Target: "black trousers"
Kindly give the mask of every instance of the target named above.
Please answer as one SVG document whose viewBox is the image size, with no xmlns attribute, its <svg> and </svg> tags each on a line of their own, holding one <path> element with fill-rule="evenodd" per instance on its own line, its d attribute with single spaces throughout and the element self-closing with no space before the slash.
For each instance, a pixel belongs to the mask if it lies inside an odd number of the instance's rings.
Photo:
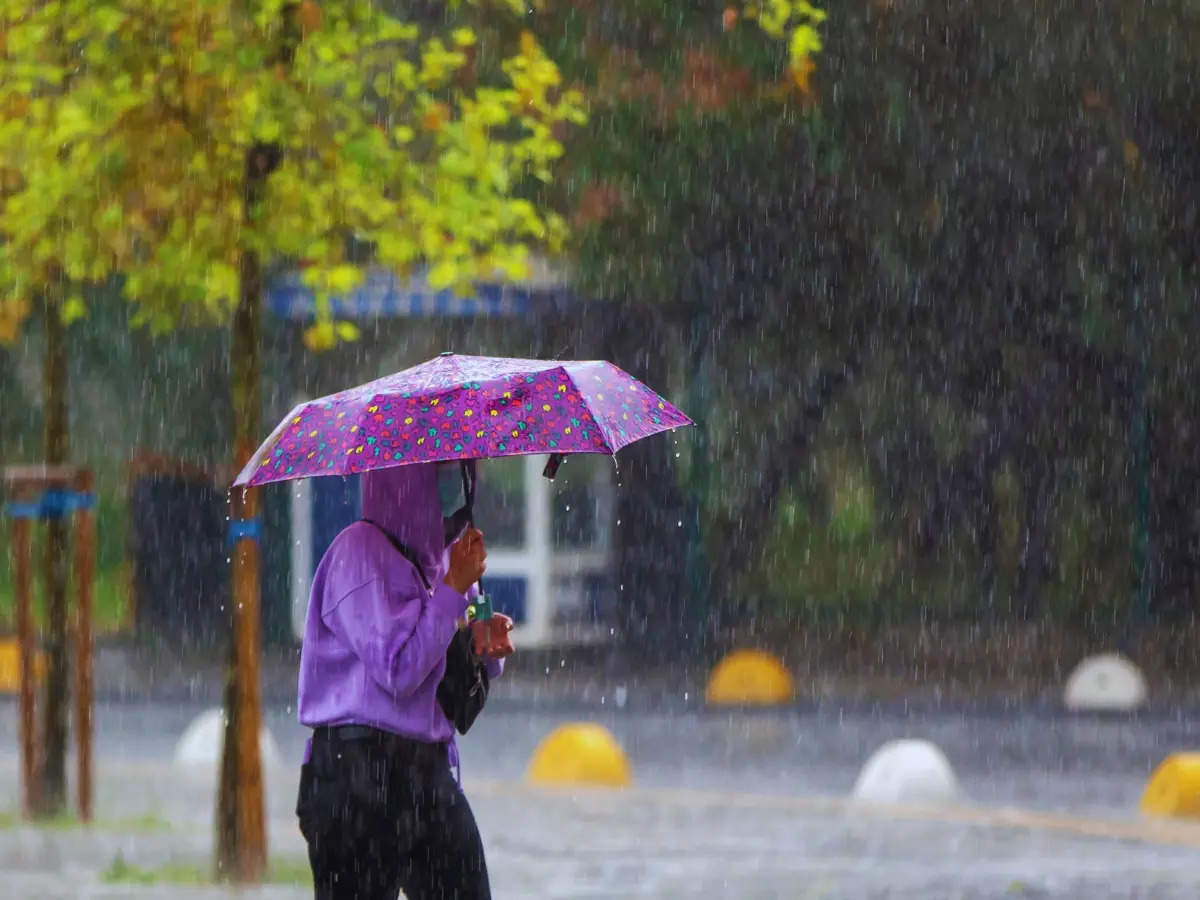
<svg viewBox="0 0 1200 900">
<path fill-rule="evenodd" d="M 347 729 L 316 729 L 309 762 L 302 765 L 297 810 L 301 830 L 307 842 L 317 900 L 395 900 L 401 890 L 408 900 L 491 900 L 481 837 L 469 806 L 450 769 L 445 746 L 414 741 L 356 726 Z"/>
</svg>

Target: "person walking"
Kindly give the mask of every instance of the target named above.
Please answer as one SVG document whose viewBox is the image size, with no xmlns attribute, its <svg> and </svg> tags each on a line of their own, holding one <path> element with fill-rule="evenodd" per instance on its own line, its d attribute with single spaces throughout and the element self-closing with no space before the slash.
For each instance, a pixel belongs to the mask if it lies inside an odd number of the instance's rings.
<svg viewBox="0 0 1200 900">
<path fill-rule="evenodd" d="M 441 693 L 446 690 L 448 651 L 462 629 L 470 629 L 465 645 L 477 663 L 482 686 L 502 673 L 504 659 L 512 653 L 511 620 L 498 613 L 486 621 L 467 622 L 468 608 L 487 563 L 484 535 L 470 524 L 474 468 L 458 461 L 374 470 L 362 474 L 362 519 L 341 532 L 326 551 L 314 576 L 301 653 L 298 692 L 299 721 L 313 729 L 301 769 L 297 814 L 308 848 L 317 900 L 395 900 L 401 891 L 410 900 L 489 900 L 490 886 L 481 837 L 459 781 L 455 726 Z M 458 728 L 464 732 L 477 707 Z"/>
</svg>

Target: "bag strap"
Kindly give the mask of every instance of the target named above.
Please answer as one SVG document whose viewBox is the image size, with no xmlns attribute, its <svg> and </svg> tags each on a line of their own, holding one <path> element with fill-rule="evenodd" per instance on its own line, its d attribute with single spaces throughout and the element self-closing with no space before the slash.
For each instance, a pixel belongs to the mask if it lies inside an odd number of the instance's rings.
<svg viewBox="0 0 1200 900">
<path fill-rule="evenodd" d="M 378 523 L 369 519 L 362 519 L 361 521 L 378 529 L 389 541 L 396 550 L 413 566 L 426 590 L 432 593 L 432 587 L 412 550 L 405 545 Z"/>
</svg>

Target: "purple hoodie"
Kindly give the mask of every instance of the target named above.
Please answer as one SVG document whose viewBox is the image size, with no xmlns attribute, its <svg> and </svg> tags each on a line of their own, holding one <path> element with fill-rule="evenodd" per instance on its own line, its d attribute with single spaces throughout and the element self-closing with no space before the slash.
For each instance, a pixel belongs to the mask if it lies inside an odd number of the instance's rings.
<svg viewBox="0 0 1200 900">
<path fill-rule="evenodd" d="M 443 582 L 448 565 L 434 463 L 375 470 L 362 475 L 362 516 L 379 524 L 414 553 L 434 590 L 428 593 L 413 567 L 376 527 L 358 521 L 337 535 L 317 567 L 310 597 L 299 672 L 298 709 L 300 722 L 307 726 L 363 724 L 426 742 L 450 742 L 455 731 L 436 700 L 436 687 L 444 675 L 446 651 L 469 600 Z M 489 675 L 494 678 L 502 672 L 502 660 L 488 660 Z"/>
</svg>

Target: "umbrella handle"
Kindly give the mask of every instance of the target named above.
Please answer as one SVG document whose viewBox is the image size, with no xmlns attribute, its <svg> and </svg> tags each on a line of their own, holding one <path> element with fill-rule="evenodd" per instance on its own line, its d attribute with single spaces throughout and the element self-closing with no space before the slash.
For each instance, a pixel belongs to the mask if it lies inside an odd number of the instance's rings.
<svg viewBox="0 0 1200 900">
<path fill-rule="evenodd" d="M 461 465 L 461 474 L 463 486 L 464 498 L 466 503 L 468 527 L 475 528 L 474 514 L 475 476 L 473 465 L 473 460 L 462 460 Z M 488 622 L 492 616 L 492 608 L 490 599 L 486 593 L 481 578 L 477 583 L 477 597 L 474 604 L 474 618 L 479 621 Z"/>
<path fill-rule="evenodd" d="M 478 593 L 473 604 L 472 620 L 482 622 L 484 626 L 483 642 L 485 649 L 491 644 L 491 628 L 492 608 L 490 599 L 483 590 L 482 579 L 477 583 Z"/>
<path fill-rule="evenodd" d="M 547 479 L 553 481 L 557 474 L 558 470 L 565 459 L 565 454 L 550 454 L 542 474 Z"/>
</svg>

